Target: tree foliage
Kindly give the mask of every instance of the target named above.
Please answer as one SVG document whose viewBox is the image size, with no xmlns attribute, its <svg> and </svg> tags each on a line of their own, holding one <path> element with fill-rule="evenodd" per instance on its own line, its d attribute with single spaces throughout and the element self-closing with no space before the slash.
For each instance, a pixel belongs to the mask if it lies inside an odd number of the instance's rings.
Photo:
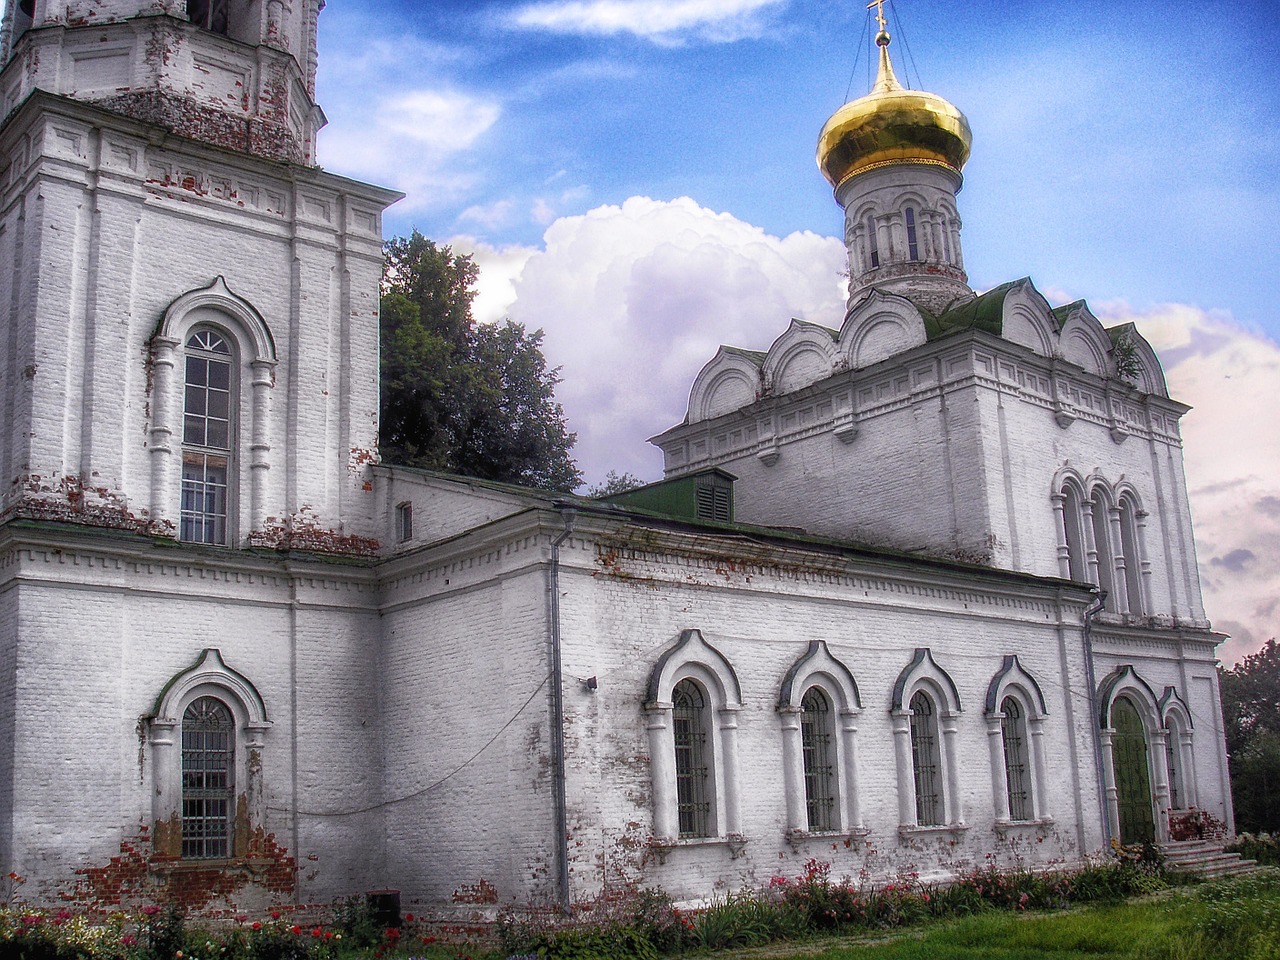
<svg viewBox="0 0 1280 960">
<path fill-rule="evenodd" d="M 1273 637 L 1258 652 L 1247 657 L 1230 670 L 1220 670 L 1220 682 L 1237 828 L 1251 831 L 1280 830 L 1280 648 Z"/>
<path fill-rule="evenodd" d="M 645 485 L 643 481 L 628 472 L 620 473 L 611 469 L 602 482 L 588 486 L 586 494 L 589 498 L 600 499 L 619 494 Z"/>
<path fill-rule="evenodd" d="M 543 331 L 529 332 L 519 323 L 476 324 L 470 311 L 478 269 L 471 258 L 435 244 L 415 231 L 411 237 L 387 241 L 381 304 L 381 451 L 387 461 L 545 489 L 572 490 L 582 479 L 570 452 L 576 437 L 568 430 L 563 410 L 553 397 L 559 373 L 548 368 L 541 351 Z"/>
</svg>

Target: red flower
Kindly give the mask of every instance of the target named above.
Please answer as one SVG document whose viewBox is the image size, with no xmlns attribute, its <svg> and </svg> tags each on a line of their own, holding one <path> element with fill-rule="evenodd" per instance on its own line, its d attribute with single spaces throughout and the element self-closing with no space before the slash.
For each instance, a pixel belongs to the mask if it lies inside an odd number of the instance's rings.
<svg viewBox="0 0 1280 960">
<path fill-rule="evenodd" d="M 294 925 L 290 928 L 290 932 L 295 935 L 300 935 L 302 931 L 299 925 Z"/>
<path fill-rule="evenodd" d="M 271 915 L 273 920 L 279 920 L 281 916 L 278 911 L 273 911 Z"/>
<path fill-rule="evenodd" d="M 255 921 L 251 927 L 254 930 L 259 930 L 262 926 L 261 922 Z"/>
<path fill-rule="evenodd" d="M 385 936 L 386 939 L 392 941 L 398 940 L 401 935 L 399 929 L 392 927 L 386 929 Z"/>
<path fill-rule="evenodd" d="M 312 929 L 311 934 L 313 938 L 319 938 L 323 936 L 323 931 L 320 927 L 316 927 Z"/>
<path fill-rule="evenodd" d="M 407 913 L 405 916 L 405 920 L 410 923 L 414 922 L 414 915 L 411 913 Z"/>
</svg>

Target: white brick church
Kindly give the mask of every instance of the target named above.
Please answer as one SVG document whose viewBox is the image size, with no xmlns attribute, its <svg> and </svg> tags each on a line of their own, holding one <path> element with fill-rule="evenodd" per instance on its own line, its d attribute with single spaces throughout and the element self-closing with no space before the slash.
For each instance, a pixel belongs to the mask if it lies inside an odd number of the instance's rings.
<svg viewBox="0 0 1280 960">
<path fill-rule="evenodd" d="M 1119 839 L 1161 841 L 1194 810 L 1232 825 L 1213 633 L 1203 613 L 1178 429 L 1187 407 L 1169 398 L 1157 358 L 1134 328 L 1104 329 L 1082 301 L 1052 308 L 1027 279 L 977 295 L 966 285 L 956 200 L 971 141 L 965 117 L 944 99 L 898 85 L 883 32 L 876 88 L 835 113 L 820 137 L 819 162 L 845 212 L 852 292 L 841 330 L 794 320 L 766 352 L 724 346 L 693 382 L 687 419 L 659 436 L 667 479 L 605 502 L 378 464 L 378 314 L 382 212 L 398 195 L 316 167 L 315 35 L 322 0 L 11 0 L 1 39 L 0 212 L 0 873 L 21 875 L 20 898 L 108 905 L 168 896 L 199 909 L 310 902 L 386 887 L 423 907 L 587 900 L 620 885 L 660 886 L 681 900 L 763 883 L 818 857 L 837 875 L 943 877 L 994 854 L 1004 862 L 1072 862 Z"/>
</svg>

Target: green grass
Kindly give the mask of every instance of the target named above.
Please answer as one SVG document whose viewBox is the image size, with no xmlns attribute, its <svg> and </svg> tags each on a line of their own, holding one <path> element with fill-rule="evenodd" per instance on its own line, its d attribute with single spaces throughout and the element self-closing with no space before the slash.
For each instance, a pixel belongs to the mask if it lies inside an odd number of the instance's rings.
<svg viewBox="0 0 1280 960">
<path fill-rule="evenodd" d="M 1280 871 L 1267 871 L 1249 877 L 1174 890 L 1158 896 L 1122 904 L 1090 906 L 1053 914 L 1022 914 L 993 911 L 966 918 L 926 924 L 888 935 L 879 943 L 824 942 L 773 948 L 766 952 L 770 960 L 821 958 L 825 960 L 1080 960 L 1280 960 Z"/>
</svg>

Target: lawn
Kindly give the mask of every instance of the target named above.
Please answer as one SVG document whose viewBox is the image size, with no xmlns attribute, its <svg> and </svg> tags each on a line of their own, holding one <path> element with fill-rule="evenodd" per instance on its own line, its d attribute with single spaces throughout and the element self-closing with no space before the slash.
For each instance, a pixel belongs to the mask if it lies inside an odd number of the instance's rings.
<svg viewBox="0 0 1280 960">
<path fill-rule="evenodd" d="M 1067 912 L 1042 914 L 993 911 L 965 918 L 937 921 L 879 936 L 783 945 L 733 953 L 732 957 L 782 960 L 1061 960 L 1280 960 L 1280 871 L 1266 871 L 1244 878 L 1176 889 L 1128 903 L 1080 907 Z"/>
</svg>

